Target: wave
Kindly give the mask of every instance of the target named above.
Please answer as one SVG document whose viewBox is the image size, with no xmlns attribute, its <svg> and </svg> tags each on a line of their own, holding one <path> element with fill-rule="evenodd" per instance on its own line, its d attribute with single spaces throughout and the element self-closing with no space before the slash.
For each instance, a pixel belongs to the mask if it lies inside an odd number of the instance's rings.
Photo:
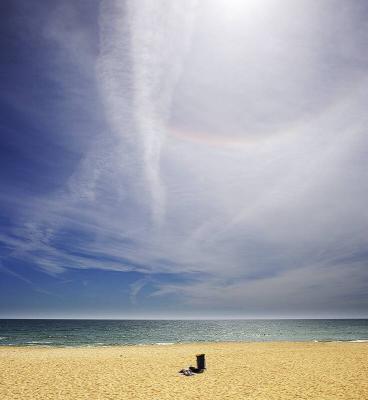
<svg viewBox="0 0 368 400">
<path fill-rule="evenodd" d="M 368 339 L 321 339 L 319 340 L 313 340 L 313 342 L 318 343 L 364 343 L 368 342 Z"/>
<path fill-rule="evenodd" d="M 127 345 L 148 346 L 157 345 L 162 346 L 166 346 L 171 345 L 178 344 L 180 343 L 168 342 L 155 342 L 151 343 L 135 343 L 129 344 Z"/>
<path fill-rule="evenodd" d="M 170 342 L 158 342 L 154 344 L 158 345 L 173 345 L 176 343 Z"/>
<path fill-rule="evenodd" d="M 46 345 L 53 344 L 53 342 L 47 341 L 29 341 L 24 343 L 27 345 Z"/>
</svg>

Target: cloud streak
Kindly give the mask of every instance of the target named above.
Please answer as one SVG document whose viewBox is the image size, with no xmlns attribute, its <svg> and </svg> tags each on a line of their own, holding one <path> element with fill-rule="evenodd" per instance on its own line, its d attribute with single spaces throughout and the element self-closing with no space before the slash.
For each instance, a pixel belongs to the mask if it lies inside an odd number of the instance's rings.
<svg viewBox="0 0 368 400">
<path fill-rule="evenodd" d="M 114 134 L 121 139 L 123 144 L 129 143 L 135 160 L 134 169 L 140 179 L 144 180 L 144 186 L 148 189 L 154 222 L 159 223 L 163 217 L 165 205 L 165 196 L 160 174 L 160 163 L 162 143 L 164 139 L 174 88 L 181 72 L 183 59 L 190 42 L 194 3 L 190 1 L 182 5 L 177 2 L 160 1 L 153 4 L 148 1 L 135 2 L 129 1 L 125 3 L 106 1 L 102 3 L 99 22 L 101 42 L 101 54 L 98 60 L 98 78 L 100 82 L 101 94 L 109 116 L 109 123 Z"/>
</svg>

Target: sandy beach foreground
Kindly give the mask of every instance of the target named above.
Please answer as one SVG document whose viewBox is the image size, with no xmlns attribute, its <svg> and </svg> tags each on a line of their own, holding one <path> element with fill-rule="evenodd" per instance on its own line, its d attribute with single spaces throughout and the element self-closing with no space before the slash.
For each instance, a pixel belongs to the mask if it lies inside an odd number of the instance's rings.
<svg viewBox="0 0 368 400">
<path fill-rule="evenodd" d="M 80 348 L 0 347 L 0 400 L 13 399 L 156 399 L 269 399 L 368 399 L 368 343 L 219 343 L 168 345 Z M 178 370 L 191 364 L 195 365 L 195 353 L 206 353 L 208 371 L 193 377 L 185 377 L 178 374 Z"/>
</svg>

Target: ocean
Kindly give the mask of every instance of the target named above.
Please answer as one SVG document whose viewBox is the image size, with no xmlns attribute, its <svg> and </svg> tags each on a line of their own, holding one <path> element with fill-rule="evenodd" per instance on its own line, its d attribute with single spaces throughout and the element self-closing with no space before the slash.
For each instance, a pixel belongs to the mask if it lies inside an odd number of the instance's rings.
<svg viewBox="0 0 368 400">
<path fill-rule="evenodd" d="M 2 319 L 0 323 L 0 346 L 94 346 L 168 344 L 178 343 L 240 341 L 252 342 L 277 341 L 368 341 L 368 319 L 340 320 L 336 319 L 252 320 L 57 320 L 45 319 L 41 320 L 21 319 Z"/>
</svg>

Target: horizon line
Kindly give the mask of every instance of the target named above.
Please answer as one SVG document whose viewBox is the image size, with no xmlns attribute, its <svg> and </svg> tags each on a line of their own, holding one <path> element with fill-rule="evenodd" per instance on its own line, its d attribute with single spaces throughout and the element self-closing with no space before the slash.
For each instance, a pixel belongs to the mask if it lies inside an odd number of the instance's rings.
<svg viewBox="0 0 368 400">
<path fill-rule="evenodd" d="M 6 317 L 0 317 L 0 320 L 72 320 L 70 321 L 77 320 L 102 321 L 206 321 L 219 321 L 242 320 L 250 320 L 248 321 L 257 320 L 363 320 L 368 319 L 368 317 L 252 317 L 254 318 L 246 317 L 228 317 L 224 318 L 218 317 L 205 317 L 201 318 L 197 317 L 167 318 L 164 317 L 150 318 L 137 317 L 133 318 L 114 318 L 92 317 L 79 317 L 81 318 L 73 317 Z"/>
</svg>

